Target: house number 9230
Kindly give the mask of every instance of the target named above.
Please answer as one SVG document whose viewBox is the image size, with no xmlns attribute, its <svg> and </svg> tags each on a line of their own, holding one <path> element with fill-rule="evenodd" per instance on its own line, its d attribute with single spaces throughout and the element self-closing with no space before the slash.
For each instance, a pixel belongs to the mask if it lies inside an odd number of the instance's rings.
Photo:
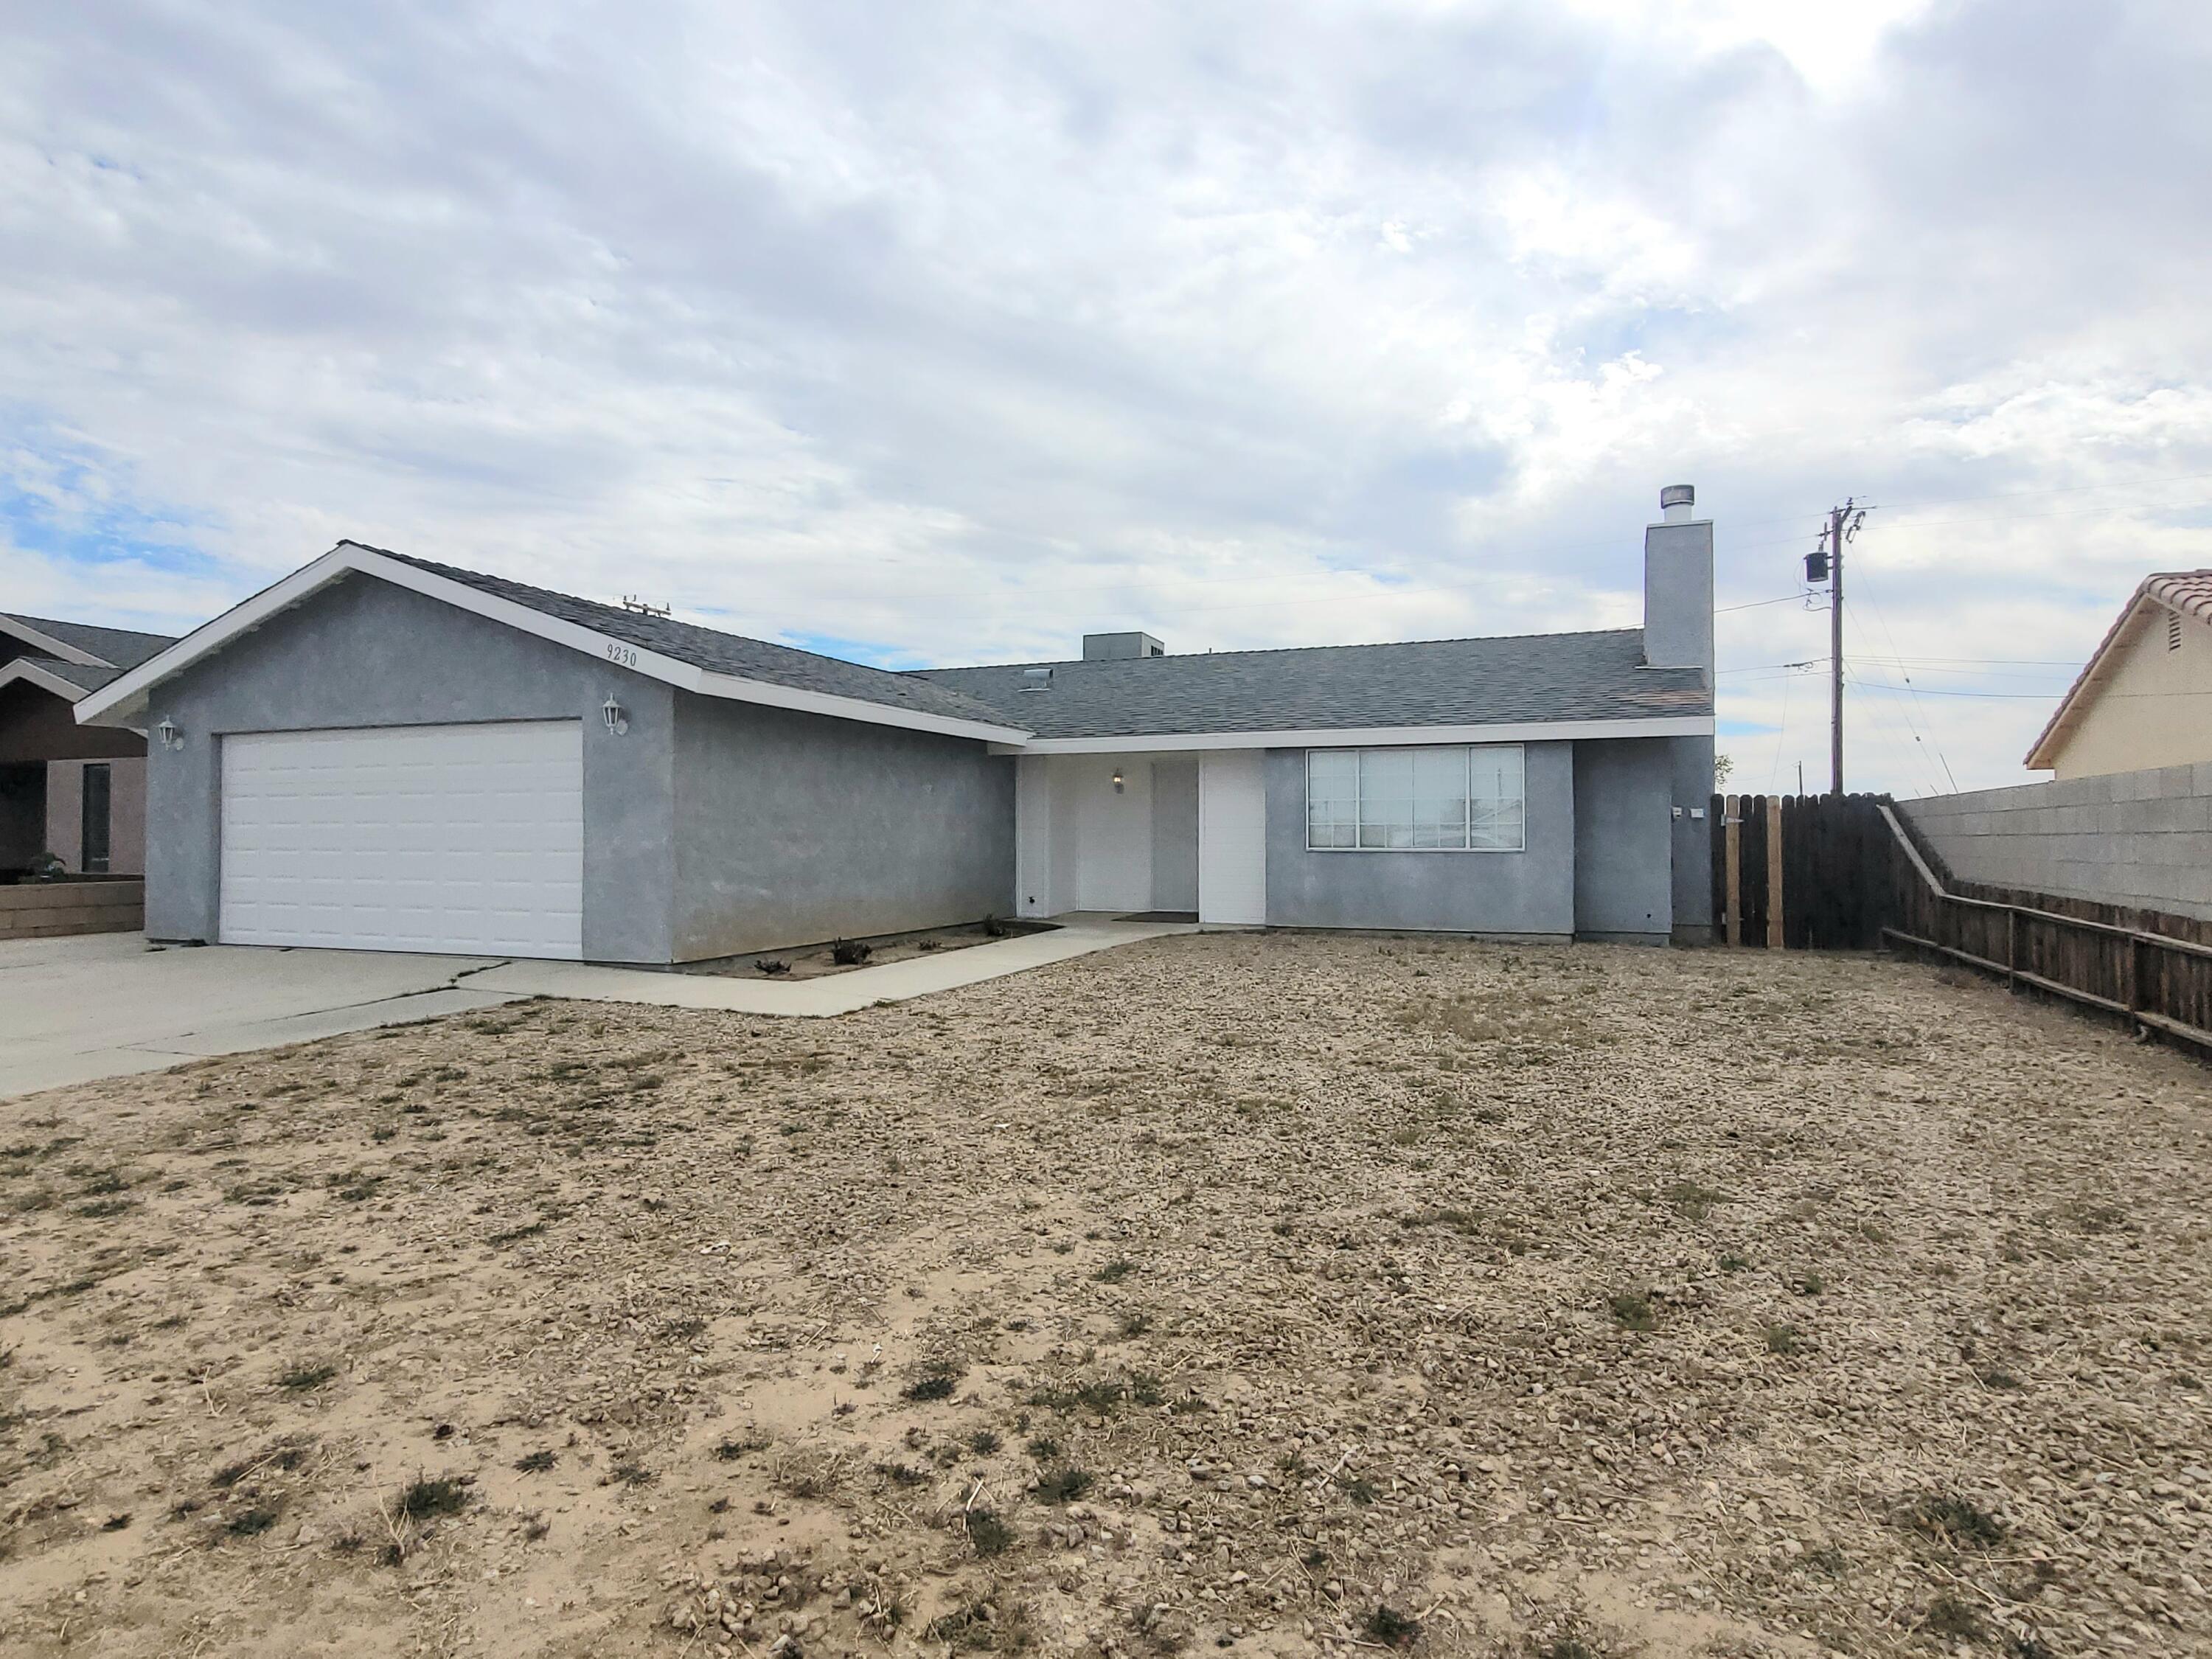
<svg viewBox="0 0 2212 1659">
<path fill-rule="evenodd" d="M 638 653 L 635 648 L 610 641 L 605 646 L 606 655 L 610 660 L 626 667 L 635 668 L 638 664 Z"/>
</svg>

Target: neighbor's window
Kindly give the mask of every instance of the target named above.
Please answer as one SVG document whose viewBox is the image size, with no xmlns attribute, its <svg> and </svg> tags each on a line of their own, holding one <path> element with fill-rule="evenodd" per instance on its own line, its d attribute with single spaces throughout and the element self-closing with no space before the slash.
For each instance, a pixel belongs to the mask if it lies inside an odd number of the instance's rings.
<svg viewBox="0 0 2212 1659">
<path fill-rule="evenodd" d="M 1307 847 L 1314 850 L 1420 851 L 1440 850 L 1519 851 L 1525 846 L 1524 753 L 1521 745 L 1509 745 L 1308 750 Z"/>
</svg>

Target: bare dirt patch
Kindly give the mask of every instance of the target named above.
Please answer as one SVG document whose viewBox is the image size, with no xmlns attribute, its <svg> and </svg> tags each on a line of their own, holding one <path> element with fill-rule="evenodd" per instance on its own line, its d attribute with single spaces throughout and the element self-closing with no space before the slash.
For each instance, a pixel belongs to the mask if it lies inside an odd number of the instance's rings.
<svg viewBox="0 0 2212 1659">
<path fill-rule="evenodd" d="M 0 1103 L 0 1647 L 12 1653 L 644 1654 L 1382 1650 L 1505 1656 L 2187 1652 L 2211 1645 L 2208 1075 L 2188 1061 L 1978 984 L 1880 960 L 1210 935 L 1157 941 L 834 1023 L 542 1002 Z"/>
</svg>

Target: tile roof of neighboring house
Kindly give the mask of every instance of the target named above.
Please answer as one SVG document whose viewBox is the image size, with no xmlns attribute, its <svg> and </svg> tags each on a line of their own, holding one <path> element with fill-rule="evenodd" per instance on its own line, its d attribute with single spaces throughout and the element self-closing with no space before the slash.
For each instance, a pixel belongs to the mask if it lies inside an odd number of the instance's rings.
<svg viewBox="0 0 2212 1659">
<path fill-rule="evenodd" d="M 172 638 L 157 635 L 13 613 L 0 613 L 0 622 L 15 622 L 120 670 L 137 666 L 174 642 Z M 18 649 L 9 654 L 26 654 Z"/>
<path fill-rule="evenodd" d="M 952 719 L 1003 726 L 1004 712 L 949 688 L 907 674 L 865 665 L 694 624 L 562 594 L 501 578 L 378 549 L 366 549 L 482 592 L 584 627 L 699 668 L 800 690 L 848 698 Z"/>
<path fill-rule="evenodd" d="M 992 704 L 1004 719 L 1047 738 L 1542 722 L 1711 715 L 1714 700 L 1699 669 L 1644 668 L 1641 629 L 1594 632 L 1221 653 L 1141 659 L 921 671 L 921 676 Z M 1024 690 L 1027 667 L 1051 668 L 1049 690 Z"/>
<path fill-rule="evenodd" d="M 2147 607 L 2154 605 L 2212 625 L 2212 568 L 2153 574 L 2143 579 L 2097 646 L 2033 744 L 2023 764 L 2033 769 L 2051 768 L 2055 763 L 2041 757 L 2076 714 L 2087 708 L 2088 694 L 2104 677 L 2112 652 Z"/>
</svg>

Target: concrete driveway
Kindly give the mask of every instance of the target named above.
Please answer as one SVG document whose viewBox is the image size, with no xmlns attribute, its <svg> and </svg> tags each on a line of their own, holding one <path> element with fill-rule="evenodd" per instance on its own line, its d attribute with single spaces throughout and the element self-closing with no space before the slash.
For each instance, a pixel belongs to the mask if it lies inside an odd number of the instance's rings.
<svg viewBox="0 0 2212 1659">
<path fill-rule="evenodd" d="M 526 993 L 466 989 L 470 976 L 500 965 L 504 959 L 235 947 L 150 949 L 139 933 L 121 933 L 0 943 L 0 1097 L 174 1065 L 183 1060 L 261 1048 L 504 1003 Z"/>
<path fill-rule="evenodd" d="M 538 995 L 730 1011 L 787 1018 L 823 1018 L 957 988 L 1150 938 L 1197 931 L 1194 926 L 1078 914 L 1055 919 L 1055 928 L 815 980 L 781 981 L 504 958 L 221 946 L 150 948 L 138 933 L 0 942 L 0 1097 L 106 1077 L 160 1069 L 188 1059 L 272 1048 L 346 1032 L 447 1015 Z"/>
</svg>

